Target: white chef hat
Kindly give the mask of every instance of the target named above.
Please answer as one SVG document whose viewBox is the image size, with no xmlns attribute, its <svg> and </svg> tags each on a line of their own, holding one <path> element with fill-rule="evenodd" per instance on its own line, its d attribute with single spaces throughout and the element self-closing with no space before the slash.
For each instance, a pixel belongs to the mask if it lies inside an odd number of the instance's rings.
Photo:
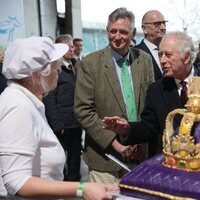
<svg viewBox="0 0 200 200">
<path fill-rule="evenodd" d="M 4 57 L 2 72 L 7 79 L 20 79 L 31 76 L 33 72 L 39 71 L 41 68 L 47 64 L 59 59 L 60 58 L 67 52 L 69 48 L 67 44 L 61 43 L 53 44 L 52 40 L 51 39 L 47 37 L 32 36 L 27 38 L 21 39 L 17 39 L 10 43 L 7 48 L 5 52 Z"/>
</svg>

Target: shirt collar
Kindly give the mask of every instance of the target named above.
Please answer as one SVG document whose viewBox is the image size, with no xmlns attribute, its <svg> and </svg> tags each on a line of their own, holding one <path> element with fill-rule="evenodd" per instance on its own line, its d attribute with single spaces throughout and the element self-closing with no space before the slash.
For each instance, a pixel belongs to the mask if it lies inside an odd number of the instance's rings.
<svg viewBox="0 0 200 200">
<path fill-rule="evenodd" d="M 69 70 L 70 70 L 72 69 L 68 66 L 73 64 L 72 63 L 67 61 L 63 59 L 62 62 L 63 66 L 64 66 Z"/>
<path fill-rule="evenodd" d="M 80 61 L 82 57 L 83 57 L 81 53 L 79 56 L 75 55 L 74 56 L 75 59 L 80 59 Z"/>
<path fill-rule="evenodd" d="M 159 48 L 154 44 L 146 39 L 144 39 L 144 42 L 151 51 L 153 51 L 154 50 Z"/>
<path fill-rule="evenodd" d="M 194 67 L 192 67 L 190 74 L 186 77 L 184 81 L 187 81 L 185 82 L 189 83 L 189 81 L 194 75 Z M 178 88 L 183 86 L 180 85 L 181 80 L 177 79 L 175 79 L 176 84 Z"/>
<path fill-rule="evenodd" d="M 9 80 L 7 83 L 9 87 L 18 89 L 19 90 L 31 100 L 38 109 L 42 109 L 42 110 L 44 109 L 44 105 L 41 100 L 38 99 L 34 94 L 24 87 L 16 82 Z"/>
<path fill-rule="evenodd" d="M 112 58 L 116 61 L 120 60 L 120 59 L 124 57 L 122 56 L 116 52 L 116 51 L 111 48 L 111 52 Z M 129 61 L 130 59 L 130 55 L 129 57 L 130 53 L 129 51 L 126 56 L 125 56 L 128 62 L 130 63 Z"/>
</svg>

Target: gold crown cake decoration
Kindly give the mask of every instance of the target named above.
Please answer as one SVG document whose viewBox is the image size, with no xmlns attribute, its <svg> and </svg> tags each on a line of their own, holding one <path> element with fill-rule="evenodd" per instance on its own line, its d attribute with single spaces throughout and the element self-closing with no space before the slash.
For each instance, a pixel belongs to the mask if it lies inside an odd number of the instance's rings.
<svg viewBox="0 0 200 200">
<path fill-rule="evenodd" d="M 191 134 L 194 134 L 195 130 L 194 125 L 200 122 L 200 77 L 193 77 L 188 84 L 188 100 L 185 105 L 186 109 L 176 109 L 169 113 L 166 119 L 164 132 L 163 137 L 163 150 L 164 158 L 163 165 L 168 167 L 190 171 L 200 171 L 200 143 L 196 142 L 195 137 Z M 176 132 L 173 128 L 173 123 L 174 117 L 178 114 L 183 115 L 178 132 L 178 134 L 174 133 Z"/>
</svg>

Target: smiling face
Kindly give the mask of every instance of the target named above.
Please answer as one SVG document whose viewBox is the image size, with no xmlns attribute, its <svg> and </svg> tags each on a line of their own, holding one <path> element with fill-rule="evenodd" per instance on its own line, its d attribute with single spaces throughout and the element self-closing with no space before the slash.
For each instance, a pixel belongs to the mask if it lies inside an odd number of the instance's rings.
<svg viewBox="0 0 200 200">
<path fill-rule="evenodd" d="M 125 18 L 119 18 L 117 21 L 113 22 L 109 21 L 108 24 L 107 28 L 109 41 L 111 47 L 118 53 L 123 56 L 128 53 L 128 48 L 130 44 L 134 34 L 132 27 L 131 29 L 131 24 L 129 19 L 127 17 Z"/>
<path fill-rule="evenodd" d="M 179 50 L 181 41 L 178 40 L 174 37 L 167 37 L 161 42 L 159 50 L 160 60 L 160 61 L 164 74 L 164 76 L 171 77 L 173 77 L 180 80 L 184 80 L 189 74 L 191 70 L 191 55 L 187 52 L 183 54 L 181 54 L 180 49 Z"/>
</svg>

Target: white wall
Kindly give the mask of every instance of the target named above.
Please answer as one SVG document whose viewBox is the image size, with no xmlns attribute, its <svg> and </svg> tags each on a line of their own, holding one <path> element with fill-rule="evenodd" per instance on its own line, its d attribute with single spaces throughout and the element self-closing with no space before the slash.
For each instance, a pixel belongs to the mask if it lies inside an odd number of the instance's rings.
<svg viewBox="0 0 200 200">
<path fill-rule="evenodd" d="M 39 19 L 38 8 L 38 1 L 36 0 L 23 0 L 23 8 L 22 13 L 23 11 L 24 23 L 25 34 L 26 38 L 27 36 L 36 35 L 40 35 Z"/>
<path fill-rule="evenodd" d="M 40 14 L 41 22 L 41 28 L 42 36 L 48 36 L 52 38 L 53 39 L 55 39 L 56 30 L 57 20 L 57 13 L 56 4 L 56 0 L 40 0 L 40 6 L 41 10 Z"/>
<path fill-rule="evenodd" d="M 39 35 L 52 37 L 53 39 L 55 38 L 57 19 L 56 1 L 54 0 L 0 0 L 0 46 L 4 48 L 7 46 L 9 42 L 17 38 L 21 38 L 26 37 L 33 35 L 39 36 Z M 40 6 L 40 11 L 39 9 Z"/>
<path fill-rule="evenodd" d="M 82 38 L 82 28 L 81 13 L 81 0 L 72 0 L 72 20 L 73 36 L 74 38 L 78 37 Z"/>
<path fill-rule="evenodd" d="M 23 9 L 23 0 L 1 0 L 0 13 L 0 45 L 3 46 L 7 46 L 7 44 L 11 41 L 16 38 L 20 38 L 25 36 L 24 16 Z"/>
</svg>

